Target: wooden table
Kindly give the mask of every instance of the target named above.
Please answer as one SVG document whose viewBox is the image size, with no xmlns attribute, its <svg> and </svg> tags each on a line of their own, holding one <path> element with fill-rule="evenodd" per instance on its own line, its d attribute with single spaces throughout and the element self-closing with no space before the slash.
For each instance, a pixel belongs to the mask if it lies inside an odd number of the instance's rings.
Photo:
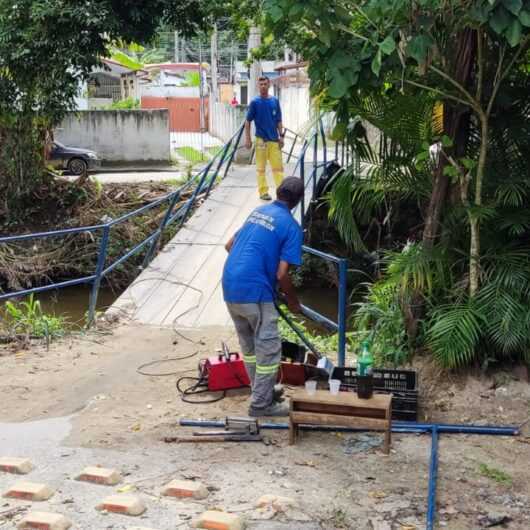
<svg viewBox="0 0 530 530">
<path fill-rule="evenodd" d="M 299 390 L 292 396 L 290 406 L 289 441 L 292 446 L 297 440 L 300 424 L 334 426 L 361 428 L 385 431 L 384 452 L 389 453 L 391 438 L 391 417 L 392 413 L 391 406 L 392 396 L 388 394 L 375 395 L 369 399 L 359 399 L 354 392 L 341 392 L 337 395 L 332 395 L 328 390 L 317 390 L 315 394 L 311 395 L 304 390 Z"/>
</svg>

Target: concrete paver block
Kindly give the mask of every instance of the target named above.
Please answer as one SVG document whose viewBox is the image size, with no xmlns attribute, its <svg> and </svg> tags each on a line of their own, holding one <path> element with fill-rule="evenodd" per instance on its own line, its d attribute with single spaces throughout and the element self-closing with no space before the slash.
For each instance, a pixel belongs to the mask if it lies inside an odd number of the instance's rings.
<svg viewBox="0 0 530 530">
<path fill-rule="evenodd" d="M 53 496 L 54 490 L 46 484 L 27 482 L 19 482 L 10 488 L 4 495 L 4 497 L 33 501 L 44 501 Z"/>
<path fill-rule="evenodd" d="M 146 508 L 142 500 L 138 497 L 130 495 L 113 495 L 104 499 L 100 505 L 96 508 L 100 510 L 105 510 L 109 512 L 118 513 L 135 516 L 140 515 L 145 512 Z"/>
<path fill-rule="evenodd" d="M 23 529 L 33 528 L 41 530 L 66 530 L 71 527 L 72 523 L 64 515 L 60 514 L 44 512 L 31 512 L 26 514 L 17 526 L 18 528 Z"/>
<path fill-rule="evenodd" d="M 113 469 L 98 467 L 89 466 L 89 467 L 84 468 L 80 475 L 76 477 L 76 480 L 89 482 L 106 485 L 115 485 L 121 482 L 122 478 L 120 474 L 117 470 Z"/>
<path fill-rule="evenodd" d="M 205 499 L 209 493 L 206 487 L 200 482 L 181 480 L 173 480 L 165 486 L 162 492 L 163 496 L 169 496 L 183 498 Z"/>
<path fill-rule="evenodd" d="M 132 527 L 127 527 L 127 530 L 156 530 L 151 528 L 140 526 L 134 526 Z"/>
<path fill-rule="evenodd" d="M 28 458 L 18 458 L 2 457 L 0 460 L 0 471 L 17 474 L 28 474 L 33 468 L 33 466 Z"/>
<path fill-rule="evenodd" d="M 244 530 L 244 523 L 241 518 L 237 515 L 225 512 L 210 510 L 200 515 L 192 524 L 194 528 L 200 528 L 214 530 Z"/>
</svg>

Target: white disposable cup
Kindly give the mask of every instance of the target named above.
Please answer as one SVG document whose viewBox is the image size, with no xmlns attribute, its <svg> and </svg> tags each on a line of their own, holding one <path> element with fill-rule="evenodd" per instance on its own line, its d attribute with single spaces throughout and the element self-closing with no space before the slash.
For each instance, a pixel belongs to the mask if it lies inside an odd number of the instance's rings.
<svg viewBox="0 0 530 530">
<path fill-rule="evenodd" d="M 307 393 L 311 395 L 315 394 L 316 392 L 317 385 L 317 381 L 313 380 L 310 380 L 305 382 L 305 388 Z"/>
<path fill-rule="evenodd" d="M 336 379 L 330 379 L 329 381 L 329 385 L 330 393 L 334 395 L 337 395 L 339 392 L 341 381 Z"/>
</svg>

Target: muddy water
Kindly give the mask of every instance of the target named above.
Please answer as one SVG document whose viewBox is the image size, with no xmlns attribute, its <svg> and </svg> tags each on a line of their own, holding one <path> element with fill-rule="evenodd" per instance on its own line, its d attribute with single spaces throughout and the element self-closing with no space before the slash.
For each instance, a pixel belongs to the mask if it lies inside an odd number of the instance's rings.
<svg viewBox="0 0 530 530">
<path fill-rule="evenodd" d="M 74 328 L 84 324 L 89 301 L 90 286 L 74 286 L 56 291 L 41 293 L 35 296 L 41 303 L 42 309 L 46 313 L 65 317 L 69 326 Z M 297 290 L 302 303 L 315 310 L 332 320 L 337 321 L 338 292 L 336 289 L 319 287 L 315 288 L 306 287 Z M 120 293 L 112 291 L 109 287 L 102 287 L 99 292 L 97 310 L 104 311 L 116 300 Z M 308 327 L 318 333 L 329 333 L 327 329 L 306 320 Z M 0 304 L 0 319 L 5 316 L 1 302 Z"/>
<path fill-rule="evenodd" d="M 69 327 L 83 326 L 88 308 L 90 292 L 91 287 L 87 285 L 74 286 L 54 291 L 50 291 L 34 295 L 36 299 L 40 301 L 43 312 L 65 317 Z M 102 287 L 99 293 L 97 307 L 97 311 L 105 311 L 116 299 L 121 293 L 112 291 L 109 287 Z M 5 317 L 5 311 L 2 303 L 0 303 L 0 319 Z"/>
</svg>

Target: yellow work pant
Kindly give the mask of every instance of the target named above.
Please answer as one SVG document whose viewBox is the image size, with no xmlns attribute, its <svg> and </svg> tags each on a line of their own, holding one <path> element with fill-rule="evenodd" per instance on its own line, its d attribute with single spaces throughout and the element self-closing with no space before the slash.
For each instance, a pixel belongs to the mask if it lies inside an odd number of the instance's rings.
<svg viewBox="0 0 530 530">
<path fill-rule="evenodd" d="M 260 138 L 256 138 L 256 163 L 257 171 L 258 189 L 260 196 L 268 192 L 268 186 L 266 178 L 266 163 L 269 162 L 272 171 L 275 184 L 278 188 L 284 177 L 282 155 L 280 147 L 278 142 L 270 141 L 265 141 Z"/>
</svg>

